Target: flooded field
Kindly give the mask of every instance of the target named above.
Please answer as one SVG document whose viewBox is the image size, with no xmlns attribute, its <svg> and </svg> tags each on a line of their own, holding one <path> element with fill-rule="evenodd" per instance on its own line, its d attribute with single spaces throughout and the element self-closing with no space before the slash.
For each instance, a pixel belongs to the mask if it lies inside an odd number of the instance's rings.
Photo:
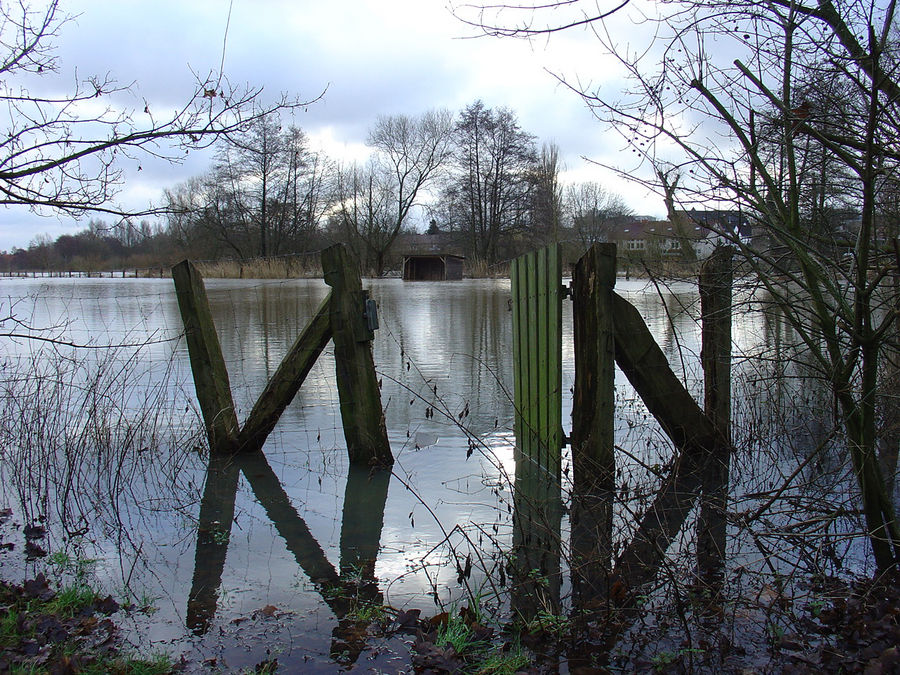
<svg viewBox="0 0 900 675">
<path fill-rule="evenodd" d="M 125 619 L 131 641 L 142 650 L 160 650 L 189 659 L 189 669 L 240 669 L 274 658 L 288 672 L 333 672 L 336 668 L 400 672 L 409 667 L 409 635 L 369 630 L 366 612 L 420 609 L 423 617 L 474 605 L 501 624 L 510 614 L 509 560 L 513 552 L 515 448 L 509 282 L 501 279 L 419 284 L 390 280 L 364 281 L 380 308 L 374 355 L 395 463 L 391 474 L 349 469 L 343 440 L 330 344 L 267 442 L 263 457 L 209 463 L 171 280 L 4 279 L 0 283 L 9 332 L 41 338 L 4 337 L 2 508 L 12 509 L 3 538 L 18 545 L 0 554 L 3 576 L 18 579 L 51 567 L 63 576 L 86 574 L 106 591 L 146 609 Z M 811 451 L 829 445 L 832 431 L 821 398 L 790 362 L 789 329 L 744 297 L 734 318 L 734 435 L 738 453 L 732 475 L 727 577 L 735 599 L 783 591 L 795 570 L 865 571 L 864 544 L 855 535 L 849 467 L 827 451 L 808 463 Z M 322 281 L 211 281 L 206 284 L 240 419 L 244 418 L 292 342 L 328 291 Z M 670 444 L 620 372 L 616 375 L 617 462 L 616 547 L 626 542 L 672 454 Z M 675 371 L 696 395 L 701 395 L 699 303 L 694 285 L 619 281 L 616 289 L 638 308 Z M 528 593 L 548 617 L 573 613 L 569 564 L 567 496 L 570 460 L 564 453 L 562 499 L 552 564 Z M 690 531 L 672 545 L 659 585 L 647 591 L 647 605 L 672 599 L 664 583 L 690 579 Z M 574 385 L 571 306 L 564 302 L 563 392 Z M 47 532 L 27 550 L 19 527 L 36 524 Z M 822 522 L 813 537 L 795 524 L 812 519 Z M 572 397 L 563 395 L 563 426 L 569 427 Z M 758 619 L 734 609 L 732 625 Z M 780 579 L 775 591 L 758 574 Z M 617 650 L 635 637 L 624 629 Z M 764 640 L 767 619 L 757 625 Z"/>
</svg>

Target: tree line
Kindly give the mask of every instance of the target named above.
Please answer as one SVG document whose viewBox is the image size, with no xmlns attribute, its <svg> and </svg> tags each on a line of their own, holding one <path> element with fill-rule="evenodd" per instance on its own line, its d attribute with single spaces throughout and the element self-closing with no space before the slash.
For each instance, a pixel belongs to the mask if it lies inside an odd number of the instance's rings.
<svg viewBox="0 0 900 675">
<path fill-rule="evenodd" d="M 80 234 L 60 236 L 55 242 L 40 236 L 27 248 L 5 255 L 8 269 L 49 269 L 99 265 L 147 267 L 167 264 L 181 258 L 245 260 L 309 253 L 337 241 L 348 243 L 367 272 L 381 276 L 392 263 L 399 235 L 417 228 L 447 235 L 444 243 L 471 260 L 490 265 L 510 258 L 540 243 L 575 237 L 586 242 L 603 239 L 606 225 L 631 213 L 622 198 L 595 182 L 562 186 L 559 150 L 553 143 L 543 143 L 522 128 L 515 113 L 507 107 L 491 108 L 477 100 L 455 115 L 447 110 L 432 110 L 416 115 L 380 115 L 367 133 L 371 156 L 364 162 L 341 163 L 312 148 L 308 135 L 296 126 L 283 126 L 278 111 L 258 116 L 217 139 L 213 161 L 208 171 L 166 190 L 161 217 L 155 220 L 126 218 L 109 224 L 95 217 Z"/>
</svg>

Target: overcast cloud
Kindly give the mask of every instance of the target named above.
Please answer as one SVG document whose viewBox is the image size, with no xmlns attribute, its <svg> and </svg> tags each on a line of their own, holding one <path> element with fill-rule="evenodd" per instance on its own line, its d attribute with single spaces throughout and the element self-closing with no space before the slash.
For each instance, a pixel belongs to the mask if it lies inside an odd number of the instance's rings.
<svg viewBox="0 0 900 675">
<path fill-rule="evenodd" d="M 274 98 L 283 92 L 308 100 L 324 95 L 292 121 L 306 131 L 315 145 L 337 160 L 364 158 L 366 131 L 379 114 L 416 114 L 437 106 L 457 110 L 479 98 L 490 106 L 508 106 L 517 113 L 521 126 L 544 142 L 558 143 L 566 166 L 564 181 L 597 180 L 622 195 L 637 212 L 661 215 L 664 207 L 651 196 L 586 162 L 581 156 L 616 165 L 623 141 L 596 121 L 579 98 L 559 84 L 546 70 L 589 79 L 614 96 L 619 88 L 613 64 L 603 58 L 592 35 L 582 31 L 560 34 L 548 43 L 488 38 L 466 39 L 474 31 L 454 18 L 443 0 L 233 0 L 229 22 L 229 0 L 70 0 L 63 0 L 62 10 L 77 16 L 61 29 L 57 42 L 61 69 L 59 77 L 31 84 L 32 90 L 63 87 L 77 76 L 109 73 L 121 83 L 134 83 L 132 106 L 141 110 L 145 98 L 157 116 L 184 103 L 194 88 L 195 76 L 218 71 L 224 54 L 224 70 L 232 85 L 264 86 L 264 97 Z M 196 153 L 180 165 L 141 160 L 142 171 L 128 170 L 120 201 L 135 209 L 160 200 L 164 189 L 204 172 L 209 167 L 210 153 Z M 87 224 L 58 216 L 36 217 L 24 209 L 9 207 L 0 212 L 0 250 L 26 246 L 39 232 L 53 236 L 82 229 Z"/>
</svg>

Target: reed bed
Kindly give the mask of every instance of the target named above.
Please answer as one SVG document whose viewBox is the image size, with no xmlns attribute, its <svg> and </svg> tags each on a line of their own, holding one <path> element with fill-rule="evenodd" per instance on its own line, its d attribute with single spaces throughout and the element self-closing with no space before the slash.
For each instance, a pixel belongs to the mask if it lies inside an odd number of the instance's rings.
<svg viewBox="0 0 900 675">
<path fill-rule="evenodd" d="M 236 278 L 261 279 L 317 278 L 322 276 L 322 271 L 318 256 L 313 255 L 270 258 L 262 258 L 246 261 L 231 260 L 196 262 L 197 267 L 205 278 Z"/>
</svg>

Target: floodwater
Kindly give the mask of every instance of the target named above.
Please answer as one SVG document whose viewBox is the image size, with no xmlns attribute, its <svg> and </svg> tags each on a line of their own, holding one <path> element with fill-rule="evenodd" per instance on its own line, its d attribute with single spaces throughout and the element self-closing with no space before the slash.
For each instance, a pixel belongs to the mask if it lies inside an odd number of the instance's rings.
<svg viewBox="0 0 900 675">
<path fill-rule="evenodd" d="M 514 456 L 511 310 L 508 279 L 415 284 L 394 280 L 363 281 L 378 305 L 380 326 L 372 345 L 395 463 L 392 475 L 350 471 L 343 440 L 330 344 L 264 447 L 265 457 L 207 465 L 181 324 L 172 281 L 143 279 L 16 279 L 0 281 L 6 308 L 21 322 L 5 331 L 53 338 L 55 342 L 3 337 L 5 414 L 21 421 L 18 433 L 7 430 L 1 507 L 12 507 L 16 523 L 44 522 L 49 533 L 40 545 L 52 553 L 20 563 L 8 552 L 0 553 L 4 575 L 27 575 L 50 564 L 66 574 L 84 573 L 109 592 L 154 609 L 129 618 L 130 639 L 143 651 L 160 650 L 187 657 L 191 667 L 245 668 L 275 657 L 287 671 L 376 668 L 395 673 L 409 661 L 401 638 L 367 634 L 354 619 L 368 602 L 399 609 L 420 608 L 424 617 L 478 599 L 487 609 L 502 613 L 509 603 L 500 582 L 512 542 Z M 329 289 L 319 280 L 209 280 L 207 288 L 240 420 L 245 417 L 278 363 Z M 645 281 L 619 281 L 616 290 L 635 304 L 675 370 L 695 395 L 700 395 L 698 296 L 690 283 L 658 288 Z M 760 422 L 791 398 L 772 377 L 772 360 L 760 371 L 743 357 L 780 343 L 783 328 L 747 306 L 736 314 L 733 330 L 736 376 L 743 377 L 734 417 L 751 446 L 765 434 Z M 672 455 L 667 441 L 621 373 L 617 373 L 617 440 L 621 483 L 636 488 Z M 563 421 L 569 432 L 573 367 L 571 305 L 565 300 L 563 332 Z M 771 479 L 753 469 L 763 462 L 753 453 L 734 474 L 748 493 Z M 629 508 L 617 515 L 617 532 L 628 530 Z M 558 596 L 571 595 L 564 574 Z M 755 502 L 737 500 L 735 509 L 751 508 Z M 799 450 L 778 446 L 786 458 Z M 810 420 L 790 418 L 794 429 Z"/>
</svg>

